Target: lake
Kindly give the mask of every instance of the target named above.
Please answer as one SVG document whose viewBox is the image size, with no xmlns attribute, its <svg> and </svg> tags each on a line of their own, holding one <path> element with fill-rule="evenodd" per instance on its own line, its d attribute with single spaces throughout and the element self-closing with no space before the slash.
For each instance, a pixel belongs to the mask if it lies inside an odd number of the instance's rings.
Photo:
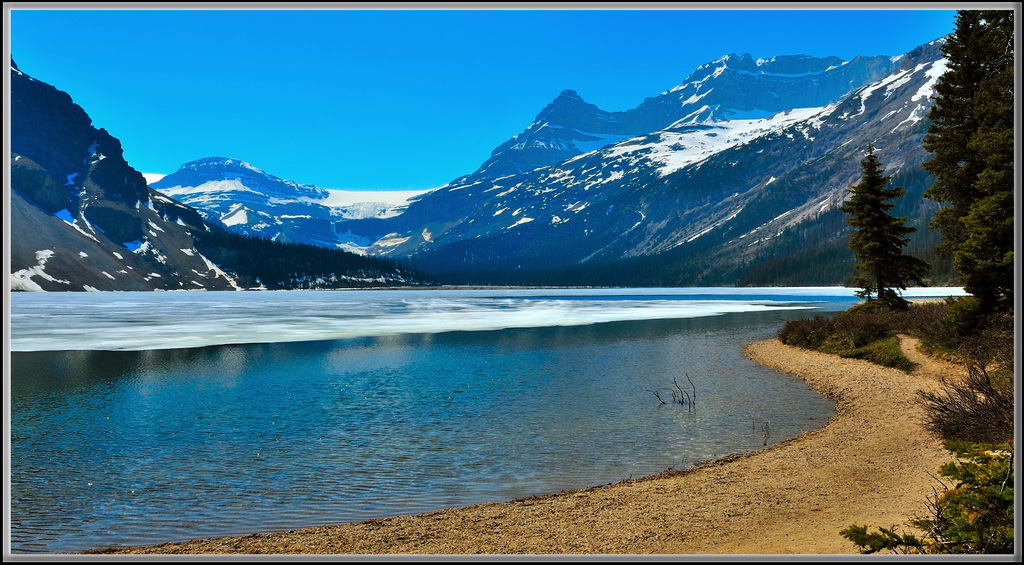
<svg viewBox="0 0 1024 565">
<path fill-rule="evenodd" d="M 729 289 L 576 289 L 89 293 L 16 293 L 11 295 L 10 432 L 11 549 L 17 553 L 64 553 L 115 545 L 139 545 L 363 520 L 601 485 L 758 449 L 826 424 L 834 405 L 795 378 L 755 365 L 740 353 L 744 344 L 773 336 L 784 320 L 847 309 L 854 301 L 851 289 Z M 689 405 L 663 404 L 652 391 L 669 400 L 675 383 L 696 400 Z M 946 296 L 960 289 L 912 289 L 906 296 Z"/>
</svg>

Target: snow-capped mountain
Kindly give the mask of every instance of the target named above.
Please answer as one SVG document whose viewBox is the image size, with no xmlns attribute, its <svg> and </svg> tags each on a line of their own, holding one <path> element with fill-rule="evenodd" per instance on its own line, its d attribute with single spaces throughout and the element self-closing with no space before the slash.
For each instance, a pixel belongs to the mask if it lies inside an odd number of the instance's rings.
<svg viewBox="0 0 1024 565">
<path fill-rule="evenodd" d="M 279 241 L 305 243 L 327 247 L 356 248 L 367 243 L 363 238 L 335 232 L 334 223 L 342 219 L 385 218 L 398 214 L 422 191 L 368 192 L 331 190 L 279 178 L 238 159 L 219 157 L 208 157 L 183 164 L 177 171 L 151 183 L 151 187 L 172 198 L 197 209 L 209 220 L 238 233 Z"/>
<path fill-rule="evenodd" d="M 12 290 L 33 291 L 150 290 L 227 290 L 257 287 L 278 288 L 330 288 L 424 284 L 422 274 L 388 261 L 302 245 L 287 246 L 233 236 L 205 221 L 198 211 L 149 188 L 144 177 L 125 162 L 120 142 L 103 129 L 95 128 L 86 112 L 72 101 L 69 95 L 20 71 L 11 61 L 11 238 L 10 281 Z M 281 189 L 314 197 L 324 195 L 311 187 L 287 185 Z M 238 174 L 251 174 L 241 164 Z"/>
<path fill-rule="evenodd" d="M 586 102 L 574 90 L 565 90 L 540 112 L 529 127 L 493 150 L 490 158 L 473 173 L 452 182 L 457 184 L 520 173 L 544 166 L 554 165 L 574 156 L 601 148 L 631 137 L 661 130 L 680 123 L 703 123 L 745 118 L 764 118 L 782 111 L 796 108 L 819 107 L 835 102 L 852 90 L 881 78 L 895 69 L 898 63 L 888 56 L 857 57 L 848 62 L 835 57 L 819 58 L 802 55 L 755 59 L 749 54 L 731 54 L 701 66 L 676 87 L 647 99 L 637 107 L 626 111 L 608 112 Z"/>
<path fill-rule="evenodd" d="M 711 90 L 700 98 L 711 114 L 685 114 L 669 125 L 546 166 L 493 178 L 485 174 L 496 166 L 494 162 L 411 203 L 406 213 L 393 218 L 342 222 L 340 227 L 376 240 L 368 252 L 413 259 L 437 272 L 536 269 L 598 263 L 656 255 L 689 265 L 686 275 L 670 284 L 693 284 L 728 271 L 737 276 L 735 266 L 774 257 L 773 245 L 809 226 L 821 226 L 828 214 L 832 232 L 818 235 L 815 244 L 845 247 L 842 219 L 836 208 L 859 177 L 862 152 L 869 141 L 875 144 L 877 156 L 908 184 L 908 200 L 920 205 L 910 215 L 921 225 L 934 210 L 920 197 L 926 180 L 919 167 L 925 156 L 921 144 L 933 85 L 945 67 L 936 41 L 899 58 L 870 59 L 872 70 L 887 69 L 879 78 L 817 107 L 794 106 L 764 117 L 727 120 L 726 110 L 769 112 L 762 93 L 779 91 L 775 78 L 802 75 L 816 80 L 854 64 L 807 58 L 780 58 L 758 62 L 745 57 L 727 57 L 699 69 L 684 86 L 662 94 L 660 99 L 695 99 L 696 84 L 731 75 L 756 78 L 765 88 L 750 91 L 754 100 L 741 105 L 741 87 L 713 99 Z M 591 129 L 612 119 L 591 107 Z M 714 268 L 701 269 L 696 264 L 716 256 Z M 821 99 L 792 94 L 792 100 L 805 103 Z M 843 75 L 835 84 L 849 84 L 850 75 Z"/>
</svg>

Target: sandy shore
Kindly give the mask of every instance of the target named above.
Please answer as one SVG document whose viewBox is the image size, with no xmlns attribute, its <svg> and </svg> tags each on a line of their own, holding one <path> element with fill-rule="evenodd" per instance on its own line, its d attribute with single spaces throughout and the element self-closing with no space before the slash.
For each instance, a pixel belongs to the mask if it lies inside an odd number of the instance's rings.
<svg viewBox="0 0 1024 565">
<path fill-rule="evenodd" d="M 273 533 L 112 550 L 119 553 L 374 554 L 855 554 L 857 548 L 837 533 L 853 523 L 877 526 L 903 525 L 911 517 L 925 514 L 927 496 L 942 485 L 933 477 L 939 466 L 951 458 L 921 425 L 922 411 L 915 399 L 919 390 L 936 388 L 939 376 L 955 369 L 918 355 L 911 339 L 902 340 L 906 353 L 923 364 L 912 375 L 868 363 L 789 347 L 773 340 L 751 344 L 744 352 L 758 363 L 801 377 L 812 387 L 837 402 L 837 414 L 827 426 L 751 455 L 737 456 L 695 468 L 594 488 L 502 503 L 491 503 L 418 515 Z"/>
</svg>

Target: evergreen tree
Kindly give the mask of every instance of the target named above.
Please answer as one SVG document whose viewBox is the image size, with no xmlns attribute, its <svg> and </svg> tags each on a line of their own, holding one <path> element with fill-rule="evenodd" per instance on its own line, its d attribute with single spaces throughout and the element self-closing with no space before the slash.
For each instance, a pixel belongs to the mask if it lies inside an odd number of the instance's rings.
<svg viewBox="0 0 1024 565">
<path fill-rule="evenodd" d="M 908 303 L 897 293 L 896 289 L 905 290 L 909 282 L 923 284 L 923 277 L 928 273 L 929 265 L 921 260 L 903 253 L 909 237 L 916 229 L 905 225 L 906 218 L 892 216 L 888 213 L 895 205 L 892 201 L 906 193 L 903 187 L 888 187 L 890 178 L 884 175 L 882 165 L 874 154 L 874 147 L 869 143 L 866 156 L 862 161 L 863 175 L 860 181 L 852 187 L 848 198 L 840 209 L 851 216 L 846 221 L 854 230 L 849 237 L 849 244 L 858 262 L 854 283 L 862 289 L 856 295 L 869 301 L 878 300 L 880 304 L 894 308 L 904 308 Z"/>
<path fill-rule="evenodd" d="M 948 69 L 936 83 L 936 102 L 929 114 L 931 122 L 923 147 L 934 155 L 924 166 L 935 178 L 934 184 L 924 195 L 947 205 L 934 216 L 933 227 L 940 229 L 943 237 L 940 251 L 951 255 L 965 289 L 979 300 L 984 311 L 1013 305 L 1014 193 L 1014 82 L 1013 11 L 959 11 L 954 32 L 948 36 L 942 49 L 948 61 Z"/>
</svg>

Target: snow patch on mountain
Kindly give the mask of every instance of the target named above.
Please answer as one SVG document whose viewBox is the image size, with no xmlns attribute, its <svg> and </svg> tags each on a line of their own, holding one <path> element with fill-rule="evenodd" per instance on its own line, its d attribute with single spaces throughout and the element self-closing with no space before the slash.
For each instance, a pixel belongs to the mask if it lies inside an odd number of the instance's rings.
<svg viewBox="0 0 1024 565">
<path fill-rule="evenodd" d="M 727 222 L 733 219 L 744 209 L 741 207 L 728 216 L 721 220 L 714 223 L 692 236 L 686 239 L 685 242 L 689 243 L 694 241 L 702 236 L 723 225 Z M 676 246 L 680 244 L 677 242 Z"/>
<path fill-rule="evenodd" d="M 436 189 L 418 190 L 390 190 L 370 191 L 327 189 L 328 196 L 316 203 L 330 207 L 342 207 L 365 203 L 381 203 L 393 206 L 399 206 L 407 204 L 412 199 Z"/>
<path fill-rule="evenodd" d="M 911 99 L 912 101 L 927 100 L 935 93 L 935 85 L 938 80 L 948 69 L 948 60 L 944 58 L 927 66 L 925 74 L 928 78 L 927 82 L 923 84 Z"/>
<path fill-rule="evenodd" d="M 518 220 L 514 223 L 506 228 L 504 229 L 511 229 L 523 224 L 534 221 L 534 218 L 524 216 Z"/>
<path fill-rule="evenodd" d="M 396 247 L 403 244 L 408 241 L 411 237 L 402 237 L 396 233 L 390 233 L 373 244 L 380 247 Z"/>
<path fill-rule="evenodd" d="M 248 211 L 244 206 L 238 204 L 233 206 L 229 212 L 220 218 L 222 223 L 227 226 L 234 226 L 242 224 L 249 224 Z"/>
<path fill-rule="evenodd" d="M 649 160 L 661 164 L 657 166 L 659 175 L 665 176 L 693 164 L 704 160 L 725 150 L 741 145 L 764 135 L 779 131 L 795 123 L 805 120 L 821 112 L 823 108 L 801 108 L 778 113 L 766 118 L 754 120 L 735 120 L 705 123 L 698 125 L 678 122 L 671 127 L 651 135 L 624 141 L 604 151 L 606 155 L 613 158 L 629 157 L 633 160 Z"/>
<path fill-rule="evenodd" d="M 142 173 L 143 176 L 147 183 L 150 185 L 163 179 L 167 175 L 163 173 Z"/>
<path fill-rule="evenodd" d="M 197 186 L 185 186 L 179 185 L 158 189 L 163 193 L 175 199 L 204 200 L 225 199 L 224 194 L 230 192 L 249 192 L 255 194 L 263 194 L 262 192 L 249 188 L 238 179 L 224 179 L 207 181 Z"/>
<path fill-rule="evenodd" d="M 346 219 L 379 218 L 390 218 L 401 214 L 408 206 L 411 201 L 435 189 L 421 190 L 369 191 L 327 189 L 327 194 L 325 198 L 316 200 L 304 198 L 298 200 L 327 207 L 331 210 L 331 214 Z"/>
<path fill-rule="evenodd" d="M 45 266 L 48 260 L 53 256 L 55 252 L 49 249 L 36 251 L 35 256 L 37 263 L 34 267 L 19 270 L 11 274 L 10 283 L 12 291 L 22 291 L 43 292 L 44 290 L 39 284 L 31 279 L 37 276 L 46 280 L 63 284 L 70 284 L 69 281 L 58 279 L 50 275 L 45 272 Z"/>
<path fill-rule="evenodd" d="M 197 251 L 195 253 L 205 264 L 209 271 L 214 272 L 214 278 L 224 278 L 230 286 L 235 290 L 244 290 L 244 288 L 239 285 L 235 279 L 202 254 Z M 192 257 L 193 253 L 190 252 L 186 254 Z M 196 272 L 200 275 L 204 276 L 207 274 Z"/>
</svg>

